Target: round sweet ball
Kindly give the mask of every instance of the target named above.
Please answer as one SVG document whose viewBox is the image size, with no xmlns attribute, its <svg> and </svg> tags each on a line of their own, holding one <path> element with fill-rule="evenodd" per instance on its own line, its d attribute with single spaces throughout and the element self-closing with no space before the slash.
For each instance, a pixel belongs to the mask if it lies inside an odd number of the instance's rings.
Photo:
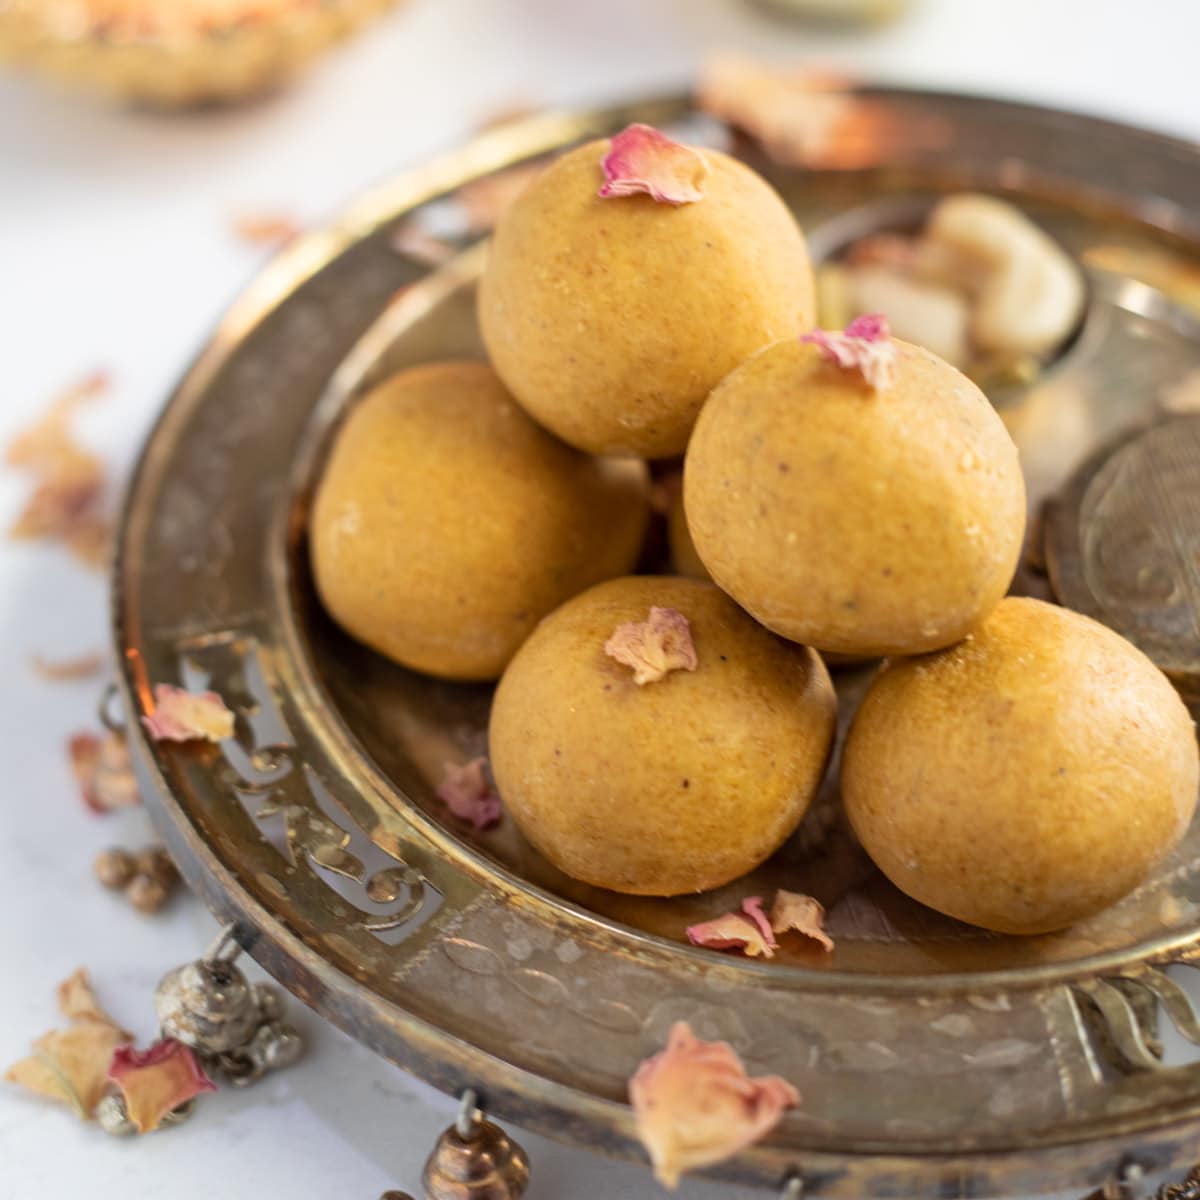
<svg viewBox="0 0 1200 1200">
<path fill-rule="evenodd" d="M 615 143 L 597 140 L 560 157 L 520 195 L 496 228 L 479 292 L 479 317 L 489 357 L 515 396 L 535 419 L 571 444 L 593 453 L 664 457 L 681 453 L 707 393 L 740 362 L 768 343 L 811 325 L 814 313 L 813 276 L 804 238 L 792 215 L 772 188 L 752 170 L 719 151 L 703 150 L 696 199 L 674 204 L 645 194 L 599 195 L 606 181 L 601 165 Z"/>
<path fill-rule="evenodd" d="M 695 550 L 687 524 L 683 504 L 682 489 L 671 495 L 667 512 L 667 533 L 671 564 L 676 574 L 696 579 L 708 580 L 709 576 L 707 571 Z"/>
<path fill-rule="evenodd" d="M 349 634 L 406 667 L 453 680 L 494 680 L 542 617 L 573 595 L 599 581 L 628 572 L 637 558 L 648 518 L 648 480 L 644 464 L 630 460 L 598 460 L 569 447 L 538 427 L 516 403 L 488 365 L 473 362 L 442 362 L 409 369 L 384 382 L 354 406 L 339 431 L 315 495 L 310 528 L 311 555 L 317 588 L 326 610 Z"/>
<path fill-rule="evenodd" d="M 790 337 L 753 357 L 715 389 L 697 424 L 685 461 L 684 505 L 696 550 L 714 580 L 762 623 L 781 635 L 824 651 L 858 657 L 921 653 L 955 643 L 990 612 L 1004 595 L 1017 568 L 1026 520 L 1025 490 L 1015 445 L 983 393 L 957 370 L 922 348 L 892 339 L 895 354 L 891 384 L 876 388 L 856 369 L 839 366 L 815 346 Z"/>
<path fill-rule="evenodd" d="M 1134 889 L 1184 835 L 1196 807 L 1199 769 L 1194 724 L 1169 682 L 1141 651 L 1107 628 L 1079 614 L 1033 599 L 1009 598 L 963 643 L 932 655 L 888 663 L 868 693 L 852 726 L 841 767 L 845 809 L 867 853 L 900 890 L 940 912 L 992 930 L 1023 935 L 1054 931 L 1095 913 Z"/>
<path fill-rule="evenodd" d="M 546 619 L 513 659 L 496 692 L 489 731 L 491 763 L 504 805 L 528 840 L 562 871 L 587 883 L 625 893 L 666 896 L 712 889 L 746 873 L 770 855 L 793 832 L 810 803 L 825 770 L 835 726 L 835 696 L 827 673 L 816 652 L 778 639 L 757 625 L 712 584 L 675 577 L 636 577 L 608 581 L 578 596 Z"/>
</svg>

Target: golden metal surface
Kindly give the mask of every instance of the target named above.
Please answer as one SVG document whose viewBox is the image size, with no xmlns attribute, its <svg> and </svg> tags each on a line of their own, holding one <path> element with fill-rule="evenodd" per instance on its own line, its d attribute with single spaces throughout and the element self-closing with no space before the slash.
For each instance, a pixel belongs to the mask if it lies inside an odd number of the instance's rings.
<svg viewBox="0 0 1200 1200">
<path fill-rule="evenodd" d="M 479 351 L 472 296 L 482 250 L 471 250 L 429 277 L 389 237 L 400 221 L 426 222 L 465 248 L 471 239 L 454 194 L 464 182 L 633 120 L 683 124 L 688 137 L 726 138 L 677 100 L 580 115 L 544 117 L 498 132 L 359 201 L 336 227 L 304 240 L 273 265 L 236 307 L 168 405 L 146 448 L 128 497 L 113 594 L 125 703 L 136 717 L 155 682 L 210 683 L 239 715 L 235 748 L 151 746 L 131 720 L 160 828 L 189 880 L 223 918 L 237 920 L 250 952 L 297 995 L 357 1037 L 450 1092 L 477 1086 L 494 1112 L 557 1136 L 640 1159 L 625 1098 L 626 1078 L 677 1018 L 732 1043 L 755 1071 L 785 1074 L 806 1098 L 773 1136 L 715 1173 L 776 1188 L 796 1168 L 810 1194 L 1009 1194 L 1101 1185 L 1124 1153 L 1154 1170 L 1193 1156 L 1200 1116 L 1197 1067 L 1165 1068 L 1155 1052 L 1160 1018 L 1191 1039 L 1200 1029 L 1164 967 L 1200 959 L 1200 830 L 1135 896 L 1069 933 L 1024 940 L 985 934 L 918 909 L 876 876 L 835 818 L 829 831 L 809 827 L 736 893 L 798 879 L 826 903 L 838 950 L 830 963 L 799 951 L 768 964 L 715 955 L 684 944 L 683 926 L 728 904 L 728 894 L 672 901 L 635 900 L 580 887 L 552 871 L 507 825 L 485 836 L 461 828 L 432 797 L 442 758 L 480 748 L 488 690 L 425 680 L 377 659 L 337 634 L 316 605 L 304 559 L 305 500 L 331 428 L 364 385 L 404 362 Z M 833 250 L 851 212 L 868 218 L 885 199 L 924 204 L 945 189 L 967 186 L 1009 193 L 1082 259 L 1091 244 L 1148 243 L 1190 265 L 1200 242 L 1200 153 L 1190 147 L 1101 122 L 980 100 L 891 91 L 867 95 L 893 131 L 866 170 L 785 170 L 740 147 L 797 211 L 819 255 Z M 1196 344 L 1174 328 L 1161 296 L 1110 272 L 1095 272 L 1085 330 L 1033 390 L 995 397 L 1021 448 L 1035 501 L 1055 490 L 1095 446 L 1141 412 L 1147 382 L 1195 368 Z M 867 675 L 841 675 L 845 708 Z"/>
</svg>

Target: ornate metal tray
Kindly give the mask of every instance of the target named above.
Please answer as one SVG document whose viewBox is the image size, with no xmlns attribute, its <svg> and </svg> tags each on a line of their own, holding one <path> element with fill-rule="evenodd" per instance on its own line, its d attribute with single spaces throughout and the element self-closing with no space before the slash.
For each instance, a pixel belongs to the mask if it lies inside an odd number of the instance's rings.
<svg viewBox="0 0 1200 1200">
<path fill-rule="evenodd" d="M 385 663 L 338 634 L 316 606 L 303 551 L 306 498 L 329 433 L 347 404 L 372 379 L 406 362 L 479 352 L 472 293 L 482 256 L 463 216 L 459 190 L 474 179 L 640 119 L 713 142 L 731 136 L 677 98 L 592 113 L 539 117 L 489 133 L 452 155 L 380 187 L 278 258 L 235 305 L 171 399 L 147 443 L 127 498 L 114 581 L 114 634 L 129 717 L 142 713 L 154 682 L 211 683 L 238 713 L 236 747 L 152 746 L 130 719 L 157 823 L 189 881 L 267 969 L 305 1002 L 369 1046 L 446 1090 L 477 1087 L 495 1112 L 554 1136 L 637 1159 L 625 1080 L 679 1017 L 734 1044 L 752 1068 L 785 1074 L 805 1097 L 772 1138 L 716 1173 L 774 1188 L 793 1170 L 816 1195 L 995 1195 L 1101 1185 L 1126 1161 L 1153 1171 L 1193 1157 L 1200 1132 L 1200 1066 L 1163 1062 L 1159 1022 L 1200 1043 L 1200 1024 L 1169 966 L 1200 961 L 1200 828 L 1136 895 L 1062 935 L 1013 940 L 954 923 L 910 903 L 872 870 L 840 823 L 832 796 L 748 886 L 754 891 L 788 878 L 824 900 L 838 948 L 830 960 L 795 952 L 764 964 L 688 947 L 683 927 L 748 890 L 666 902 L 622 897 L 577 885 L 556 873 L 506 824 L 487 836 L 466 831 L 433 800 L 432 783 L 451 751 L 482 746 L 488 690 L 425 680 Z M 1082 330 L 1036 385 L 994 397 L 1020 445 L 1035 507 L 1063 486 L 1079 464 L 1116 436 L 1161 420 L 1160 394 L 1200 363 L 1194 320 L 1161 292 L 1111 268 L 1113 260 L 1164 263 L 1185 274 L 1200 265 L 1200 150 L 1177 142 L 1087 118 L 980 99 L 899 91 L 864 91 L 857 99 L 884 133 L 859 147 L 851 164 L 789 170 L 736 143 L 796 209 L 818 258 L 866 228 L 909 220 L 943 190 L 976 187 L 1012 195 L 1087 265 L 1092 300 Z M 466 249 L 432 275 L 393 235 L 406 222 Z M 866 675 L 839 677 L 846 711 Z M 1046 579 L 1025 571 L 1018 586 L 1045 590 Z"/>
</svg>

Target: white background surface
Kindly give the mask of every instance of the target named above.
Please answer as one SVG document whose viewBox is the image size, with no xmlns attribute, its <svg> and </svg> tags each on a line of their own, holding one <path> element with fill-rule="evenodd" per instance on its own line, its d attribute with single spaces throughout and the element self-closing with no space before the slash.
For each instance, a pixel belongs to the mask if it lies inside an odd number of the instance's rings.
<svg viewBox="0 0 1200 1200">
<path fill-rule="evenodd" d="M 735 47 L 768 57 L 819 59 L 892 80 L 1035 99 L 1134 121 L 1193 138 L 1200 136 L 1199 0 L 926 0 L 899 26 L 854 36 L 806 32 L 732 0 L 414 0 L 411 5 L 326 61 L 292 91 L 248 110 L 171 117 L 116 111 L 21 80 L 0 79 L 0 442 L 31 419 L 58 390 L 99 365 L 113 370 L 115 391 L 87 416 L 87 435 L 119 471 L 131 460 L 145 427 L 202 337 L 263 258 L 229 232 L 232 214 L 278 209 L 315 223 L 369 183 L 465 137 L 478 120 L 517 100 L 556 104 L 619 97 L 684 83 L 708 50 Z M 40 683 L 28 666 L 32 652 L 63 656 L 104 644 L 105 585 L 54 548 L 0 543 L 0 739 L 4 748 L 0 818 L 0 1064 L 14 1061 L 53 1021 L 53 987 L 76 966 L 86 963 L 116 1015 L 149 1039 L 152 989 L 161 972 L 201 950 L 212 924 L 190 896 L 148 921 L 93 884 L 89 861 L 106 843 L 139 843 L 149 835 L 144 813 L 94 819 L 80 809 L 62 748 L 68 733 L 91 724 L 96 685 Z M 50 1105 L 0 1087 L 0 1200 L 85 1196 L 92 1200 L 245 1200 L 281 1197 L 374 1200 L 385 1187 L 416 1188 L 421 1161 L 454 1106 L 304 1013 L 296 1013 L 313 1050 L 306 1064 L 246 1092 L 207 1098 L 190 1126 L 136 1142 L 115 1142 Z M 658 1194 L 645 1173 L 523 1135 L 535 1165 L 530 1200 L 636 1200 Z M 24 482 L 0 473 L 0 524 L 8 525 L 24 494 Z M 692 1200 L 745 1200 L 738 1192 L 691 1182 L 679 1194 Z"/>
</svg>

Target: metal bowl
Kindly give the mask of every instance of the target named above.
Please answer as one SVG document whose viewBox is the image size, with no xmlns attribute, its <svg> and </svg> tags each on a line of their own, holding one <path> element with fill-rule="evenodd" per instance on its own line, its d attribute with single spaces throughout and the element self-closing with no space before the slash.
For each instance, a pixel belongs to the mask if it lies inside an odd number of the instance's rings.
<svg viewBox="0 0 1200 1200">
<path fill-rule="evenodd" d="M 1200 1023 L 1167 965 L 1200 961 L 1200 829 L 1129 899 L 1064 933 L 1034 938 L 1004 938 L 941 917 L 904 898 L 871 867 L 842 824 L 832 790 L 780 854 L 727 892 L 665 901 L 620 896 L 574 883 L 545 863 L 507 822 L 481 836 L 448 816 L 432 795 L 443 760 L 483 747 L 489 689 L 424 679 L 385 662 L 341 635 L 317 606 L 304 553 L 307 498 L 332 428 L 363 388 L 402 364 L 480 352 L 472 295 L 485 248 L 474 246 L 458 193 L 469 182 L 640 119 L 723 144 L 730 134 L 677 98 L 589 113 L 540 117 L 488 133 L 458 152 L 379 188 L 276 260 L 233 308 L 166 407 L 144 450 L 127 498 L 114 583 L 114 634 L 134 745 L 150 782 L 151 812 L 190 883 L 281 983 L 353 1036 L 445 1090 L 476 1087 L 494 1111 L 556 1137 L 638 1159 L 625 1081 L 677 1018 L 733 1044 L 753 1070 L 784 1074 L 806 1098 L 771 1137 L 713 1174 L 774 1187 L 793 1169 L 817 1195 L 1000 1195 L 1104 1184 L 1123 1160 L 1154 1170 L 1182 1162 L 1200 1131 L 1197 1067 L 1164 1065 L 1157 1037 L 1160 1008 L 1185 1038 L 1200 1041 Z M 892 90 L 858 94 L 888 132 L 849 169 L 787 169 L 736 143 L 796 211 L 818 255 L 835 249 L 849 218 L 868 229 L 894 210 L 964 186 L 1003 193 L 1038 218 L 1088 269 L 1091 301 L 1082 332 L 1034 386 L 995 398 L 1019 446 L 1037 508 L 1102 444 L 1160 418 L 1159 393 L 1200 363 L 1193 320 L 1166 296 L 1122 274 L 1087 267 L 1099 247 L 1194 267 L 1200 259 L 1200 150 L 1174 141 L 1083 117 L 980 99 Z M 684 926 L 729 907 L 730 898 L 798 879 L 826 904 L 837 950 L 830 959 L 794 949 L 765 964 L 688 947 Z M 152 745 L 137 722 L 157 681 L 214 686 L 237 713 L 236 746 Z M 430 275 L 393 235 L 415 224 L 465 251 Z M 863 669 L 838 677 L 845 712 L 870 674 Z M 1026 569 L 1017 586 L 1046 595 L 1046 579 Z"/>
</svg>

